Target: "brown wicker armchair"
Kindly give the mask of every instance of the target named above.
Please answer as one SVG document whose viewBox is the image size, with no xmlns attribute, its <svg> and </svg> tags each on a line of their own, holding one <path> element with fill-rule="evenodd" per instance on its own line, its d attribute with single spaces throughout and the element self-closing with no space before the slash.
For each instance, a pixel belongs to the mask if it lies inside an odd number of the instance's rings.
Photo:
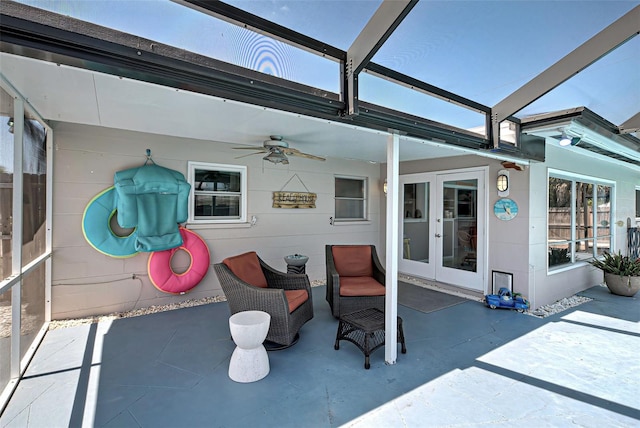
<svg viewBox="0 0 640 428">
<path fill-rule="evenodd" d="M 275 270 L 269 266 L 254 253 L 250 252 L 236 256 L 227 258 L 221 263 L 213 265 L 230 308 L 232 315 L 238 312 L 250 310 L 259 310 L 271 314 L 271 321 L 266 340 L 285 347 L 293 344 L 297 339 L 298 332 L 304 323 L 313 318 L 313 310 L 312 297 L 309 280 L 306 274 L 286 274 Z"/>
<path fill-rule="evenodd" d="M 326 271 L 327 276 L 326 299 L 330 306 L 333 316 L 337 318 L 341 315 L 367 308 L 376 308 L 385 311 L 385 270 L 379 262 L 375 246 L 371 245 L 326 245 Z"/>
</svg>

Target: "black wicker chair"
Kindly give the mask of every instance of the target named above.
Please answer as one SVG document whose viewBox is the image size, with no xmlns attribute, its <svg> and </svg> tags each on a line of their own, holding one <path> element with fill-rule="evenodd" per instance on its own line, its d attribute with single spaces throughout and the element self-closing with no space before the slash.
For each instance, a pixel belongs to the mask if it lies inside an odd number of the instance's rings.
<svg viewBox="0 0 640 428">
<path fill-rule="evenodd" d="M 269 266 L 253 252 L 243 254 L 225 259 L 222 263 L 215 264 L 214 268 L 226 297 L 232 315 L 238 312 L 250 310 L 257 310 L 266 312 L 271 315 L 271 321 L 266 340 L 285 347 L 292 345 L 297 339 L 298 333 L 303 324 L 313 318 L 313 310 L 312 297 L 309 280 L 306 274 L 286 274 L 275 270 Z"/>
<path fill-rule="evenodd" d="M 371 245 L 326 245 L 326 274 L 327 278 L 326 293 L 326 299 L 330 306 L 333 316 L 337 318 L 345 314 L 368 308 L 376 308 L 385 311 L 385 271 L 378 258 L 375 246 Z"/>
</svg>

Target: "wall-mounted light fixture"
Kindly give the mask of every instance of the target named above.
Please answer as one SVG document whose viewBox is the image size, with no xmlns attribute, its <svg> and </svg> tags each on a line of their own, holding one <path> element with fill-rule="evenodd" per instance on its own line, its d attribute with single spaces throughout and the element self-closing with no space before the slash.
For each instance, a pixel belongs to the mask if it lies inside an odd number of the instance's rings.
<svg viewBox="0 0 640 428">
<path fill-rule="evenodd" d="M 581 140 L 581 137 L 571 137 L 564 133 L 563 133 L 561 138 L 559 141 L 559 145 L 564 147 L 565 146 L 574 146 L 578 144 Z"/>
<path fill-rule="evenodd" d="M 496 186 L 497 192 L 499 197 L 505 197 L 509 195 L 510 178 L 508 170 L 499 170 L 496 181 Z"/>
<path fill-rule="evenodd" d="M 385 178 L 383 185 L 383 191 L 386 196 L 388 189 L 387 179 Z"/>
</svg>

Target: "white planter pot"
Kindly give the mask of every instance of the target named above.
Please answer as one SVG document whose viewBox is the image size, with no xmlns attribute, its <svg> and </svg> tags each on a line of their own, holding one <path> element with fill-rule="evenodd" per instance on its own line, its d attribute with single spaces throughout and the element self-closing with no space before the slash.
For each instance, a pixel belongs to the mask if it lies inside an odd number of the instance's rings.
<svg viewBox="0 0 640 428">
<path fill-rule="evenodd" d="M 640 289 L 640 276 L 623 276 L 610 273 L 605 273 L 605 282 L 610 291 L 614 294 L 624 296 L 631 297 L 635 295 Z"/>
</svg>

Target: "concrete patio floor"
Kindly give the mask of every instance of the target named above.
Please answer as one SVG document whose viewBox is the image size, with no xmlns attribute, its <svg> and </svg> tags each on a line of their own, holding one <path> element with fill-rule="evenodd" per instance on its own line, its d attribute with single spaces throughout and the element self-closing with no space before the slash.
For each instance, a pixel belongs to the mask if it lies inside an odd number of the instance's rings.
<svg viewBox="0 0 640 428">
<path fill-rule="evenodd" d="M 269 353 L 271 373 L 260 381 L 243 385 L 230 380 L 227 372 L 233 345 L 228 328 L 229 309 L 225 302 L 106 322 L 53 330 L 47 334 L 0 420 L 1 427 L 315 427 L 378 427 L 539 426 L 640 427 L 640 299 L 612 295 L 599 285 L 581 293 L 595 300 L 542 320 L 507 310 L 491 310 L 474 300 L 428 314 L 399 306 L 399 314 L 403 319 L 408 354 L 398 353 L 397 365 L 385 365 L 383 348 L 371 356 L 371 370 L 363 369 L 364 357 L 354 345 L 344 341 L 337 352 L 333 347 L 338 321 L 331 317 L 322 286 L 313 289 L 315 317 L 302 328 L 299 343 L 288 349 Z"/>
</svg>

